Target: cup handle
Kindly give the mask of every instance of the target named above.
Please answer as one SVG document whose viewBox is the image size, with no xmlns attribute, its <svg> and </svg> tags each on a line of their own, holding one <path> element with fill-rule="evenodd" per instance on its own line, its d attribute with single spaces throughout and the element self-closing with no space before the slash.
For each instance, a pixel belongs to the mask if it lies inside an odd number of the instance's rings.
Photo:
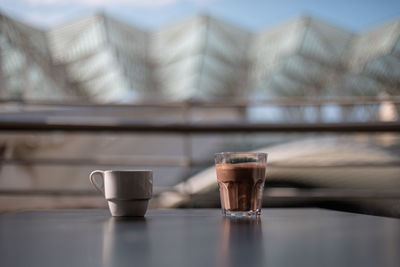
<svg viewBox="0 0 400 267">
<path fill-rule="evenodd" d="M 104 171 L 100 170 L 96 170 L 92 172 L 91 172 L 89 176 L 90 181 L 96 189 L 104 195 Z M 95 177 L 96 174 L 100 174 L 101 180 L 101 181 L 95 179 L 96 175 Z"/>
</svg>

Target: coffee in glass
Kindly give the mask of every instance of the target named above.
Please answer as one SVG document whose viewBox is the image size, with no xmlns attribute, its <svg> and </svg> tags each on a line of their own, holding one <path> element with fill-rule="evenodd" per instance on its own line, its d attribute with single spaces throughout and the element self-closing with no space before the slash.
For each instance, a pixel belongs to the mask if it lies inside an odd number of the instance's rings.
<svg viewBox="0 0 400 267">
<path fill-rule="evenodd" d="M 267 153 L 227 152 L 215 154 L 215 160 L 218 184 L 219 186 L 222 210 L 223 214 L 230 216 L 256 216 L 261 214 L 262 197 L 265 180 L 266 163 L 267 159 Z"/>
</svg>

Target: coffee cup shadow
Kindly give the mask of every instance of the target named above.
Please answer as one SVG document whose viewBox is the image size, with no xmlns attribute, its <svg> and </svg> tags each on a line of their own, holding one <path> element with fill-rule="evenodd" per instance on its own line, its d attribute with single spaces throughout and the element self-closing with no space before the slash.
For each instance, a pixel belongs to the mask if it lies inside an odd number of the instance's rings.
<svg viewBox="0 0 400 267">
<path fill-rule="evenodd" d="M 132 265 L 134 263 L 139 265 L 136 266 L 146 266 L 150 265 L 151 252 L 150 249 L 151 247 L 148 232 L 148 227 L 146 218 L 142 217 L 111 217 L 103 223 L 103 239 L 102 266 L 111 266 L 115 267 Z"/>
</svg>

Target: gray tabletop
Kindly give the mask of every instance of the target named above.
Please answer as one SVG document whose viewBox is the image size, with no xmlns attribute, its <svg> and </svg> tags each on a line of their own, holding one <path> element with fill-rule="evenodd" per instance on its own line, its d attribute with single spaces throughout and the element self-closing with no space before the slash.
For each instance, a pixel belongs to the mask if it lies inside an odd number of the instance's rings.
<svg viewBox="0 0 400 267">
<path fill-rule="evenodd" d="M 264 209 L 262 217 L 257 220 L 224 219 L 218 210 L 150 210 L 144 219 L 121 219 L 111 218 L 107 210 L 36 211 L 0 214 L 0 266 L 38 266 L 42 267 L 67 266 L 71 267 L 86 266 L 223 266 L 378 266 L 400 266 L 400 220 L 319 209 Z"/>
</svg>

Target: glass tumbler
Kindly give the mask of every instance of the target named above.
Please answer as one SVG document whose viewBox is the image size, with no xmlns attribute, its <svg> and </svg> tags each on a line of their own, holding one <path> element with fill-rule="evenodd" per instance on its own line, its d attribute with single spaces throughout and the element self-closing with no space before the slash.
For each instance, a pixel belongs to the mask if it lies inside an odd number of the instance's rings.
<svg viewBox="0 0 400 267">
<path fill-rule="evenodd" d="M 215 154 L 215 160 L 217 179 L 219 187 L 222 213 L 227 216 L 253 217 L 261 214 L 262 198 L 265 179 L 267 157 L 267 153 L 235 152 L 223 152 Z"/>
</svg>

